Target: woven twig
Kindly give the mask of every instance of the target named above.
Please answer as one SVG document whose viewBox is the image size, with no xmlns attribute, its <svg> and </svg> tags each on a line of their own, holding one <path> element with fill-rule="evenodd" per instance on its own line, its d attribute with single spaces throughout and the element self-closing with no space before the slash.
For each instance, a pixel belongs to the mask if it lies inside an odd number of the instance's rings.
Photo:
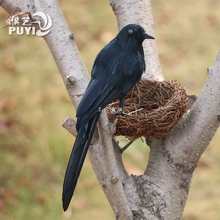
<svg viewBox="0 0 220 220">
<path fill-rule="evenodd" d="M 119 101 L 110 104 L 107 107 L 107 112 L 110 122 L 114 123 L 117 118 L 115 135 L 121 135 L 126 136 L 131 138 L 135 138 L 143 136 L 147 138 L 160 138 L 165 137 L 168 133 L 176 124 L 181 117 L 187 109 L 188 97 L 185 91 L 177 81 L 161 81 L 163 82 L 147 80 L 142 80 L 131 91 L 126 98 L 125 103 L 124 111 L 127 115 L 114 115 L 116 109 L 116 112 L 119 106 Z"/>
</svg>

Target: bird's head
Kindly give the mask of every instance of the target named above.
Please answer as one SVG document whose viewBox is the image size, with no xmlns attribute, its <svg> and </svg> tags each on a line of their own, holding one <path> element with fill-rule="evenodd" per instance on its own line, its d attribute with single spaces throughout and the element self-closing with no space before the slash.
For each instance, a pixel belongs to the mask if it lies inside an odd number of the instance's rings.
<svg viewBox="0 0 220 220">
<path fill-rule="evenodd" d="M 139 44 L 140 45 L 146 39 L 155 39 L 155 38 L 147 34 L 144 29 L 140 25 L 134 24 L 129 24 L 122 28 L 117 37 L 119 39 L 125 43 L 126 43 L 130 40 Z"/>
</svg>

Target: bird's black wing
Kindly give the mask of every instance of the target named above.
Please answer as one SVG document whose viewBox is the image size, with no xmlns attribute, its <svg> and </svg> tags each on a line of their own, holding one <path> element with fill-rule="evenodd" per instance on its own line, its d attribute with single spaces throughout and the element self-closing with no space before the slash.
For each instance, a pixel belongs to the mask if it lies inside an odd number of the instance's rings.
<svg viewBox="0 0 220 220">
<path fill-rule="evenodd" d="M 77 182 L 79 176 L 90 144 L 91 139 L 93 135 L 97 121 L 101 112 L 97 109 L 104 103 L 105 99 L 111 97 L 115 90 L 114 89 L 116 82 L 115 80 L 109 80 L 110 84 L 105 83 L 102 92 L 97 95 L 92 105 L 88 110 L 86 103 L 87 99 L 84 99 L 85 106 L 81 106 L 86 108 L 86 112 L 81 116 L 77 118 L 77 127 L 78 132 L 73 148 L 72 152 L 70 156 L 65 175 L 64 180 L 62 200 L 63 198 L 63 208 L 65 211 L 68 207 L 75 189 Z M 90 91 L 89 95 L 94 92 L 94 95 L 96 95 L 96 89 L 100 87 L 99 82 L 105 82 L 103 81 L 93 80 L 89 86 L 89 91 Z M 91 97 L 87 96 L 85 97 Z"/>
<path fill-rule="evenodd" d="M 95 61 L 92 72 L 91 79 L 89 83 L 81 101 L 78 107 L 76 115 L 78 119 L 77 127 L 79 128 L 81 123 L 82 123 L 91 117 L 98 109 L 101 105 L 104 99 L 109 96 L 111 92 L 118 83 L 118 77 L 120 77 L 120 67 L 121 57 L 123 56 L 123 52 L 121 52 L 119 46 L 115 40 L 111 41 L 98 55 Z"/>
</svg>

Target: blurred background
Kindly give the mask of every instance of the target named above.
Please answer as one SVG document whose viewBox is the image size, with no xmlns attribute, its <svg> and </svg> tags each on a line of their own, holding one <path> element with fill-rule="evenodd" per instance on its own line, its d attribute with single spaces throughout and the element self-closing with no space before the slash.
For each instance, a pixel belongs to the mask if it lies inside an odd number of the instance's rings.
<svg viewBox="0 0 220 220">
<path fill-rule="evenodd" d="M 76 192 L 75 197 L 68 212 L 64 214 L 61 208 L 61 194 L 63 177 L 70 151 L 74 139 L 60 126 L 66 116 L 74 116 L 74 110 L 71 104 L 55 63 L 44 41 L 40 38 L 24 36 L 9 36 L 7 28 L 0 28 L 0 35 L 0 220 L 22 220 L 26 219 L 39 220 L 73 219 L 77 220 L 92 219 L 100 219 L 113 220 L 114 216 L 92 170 L 88 159 L 85 165 Z M 213 63 L 220 46 L 220 0 L 180 1 L 172 0 L 168 1 L 153 0 L 153 11 L 155 22 L 156 35 L 162 67 L 167 79 L 178 79 L 190 94 L 198 94 L 207 76 L 207 67 Z M 75 35 L 83 59 L 90 71 L 95 57 L 98 52 L 108 41 L 114 37 L 117 31 L 116 21 L 107 0 L 103 1 L 95 0 L 82 0 L 68 1 L 61 0 L 61 5 L 69 24 Z M 218 131 L 203 156 L 194 175 L 187 205 L 184 214 L 184 220 L 220 220 L 220 147 L 220 132 Z M 125 152 L 125 162 L 130 172 L 137 174 L 141 173 L 146 164 L 149 150 L 141 141 L 136 141 L 137 148 L 131 147 Z M 7 15 L 1 8 L 0 13 L 0 20 L 1 26 L 5 24 Z"/>
</svg>

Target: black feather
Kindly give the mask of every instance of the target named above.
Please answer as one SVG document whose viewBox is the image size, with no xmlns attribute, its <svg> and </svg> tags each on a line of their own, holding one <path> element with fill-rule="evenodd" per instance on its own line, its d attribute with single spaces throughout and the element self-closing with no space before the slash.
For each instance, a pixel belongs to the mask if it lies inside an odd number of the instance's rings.
<svg viewBox="0 0 220 220">
<path fill-rule="evenodd" d="M 63 193 L 62 198 L 63 202 L 63 206 L 64 212 L 68 207 L 74 192 L 80 172 L 88 150 L 95 128 L 97 120 L 98 120 L 100 114 L 98 111 L 95 116 L 83 127 L 80 130 L 76 138 L 69 160 L 65 175 L 63 187 Z"/>
<path fill-rule="evenodd" d="M 143 40 L 147 38 L 150 39 L 154 39 L 149 35 L 147 35 L 142 27 L 134 24 L 126 25 L 113 40 L 103 48 L 97 56 L 93 66 L 91 78 L 84 95 L 78 107 L 76 117 L 77 115 L 77 123 L 76 128 L 78 132 L 70 157 L 65 175 L 63 189 L 63 208 L 65 211 L 68 207 L 74 192 L 86 154 L 88 150 L 101 110 L 108 104 L 117 99 L 122 101 L 132 87 L 141 79 L 141 75 L 145 70 L 144 54 L 142 44 Z"/>
</svg>

